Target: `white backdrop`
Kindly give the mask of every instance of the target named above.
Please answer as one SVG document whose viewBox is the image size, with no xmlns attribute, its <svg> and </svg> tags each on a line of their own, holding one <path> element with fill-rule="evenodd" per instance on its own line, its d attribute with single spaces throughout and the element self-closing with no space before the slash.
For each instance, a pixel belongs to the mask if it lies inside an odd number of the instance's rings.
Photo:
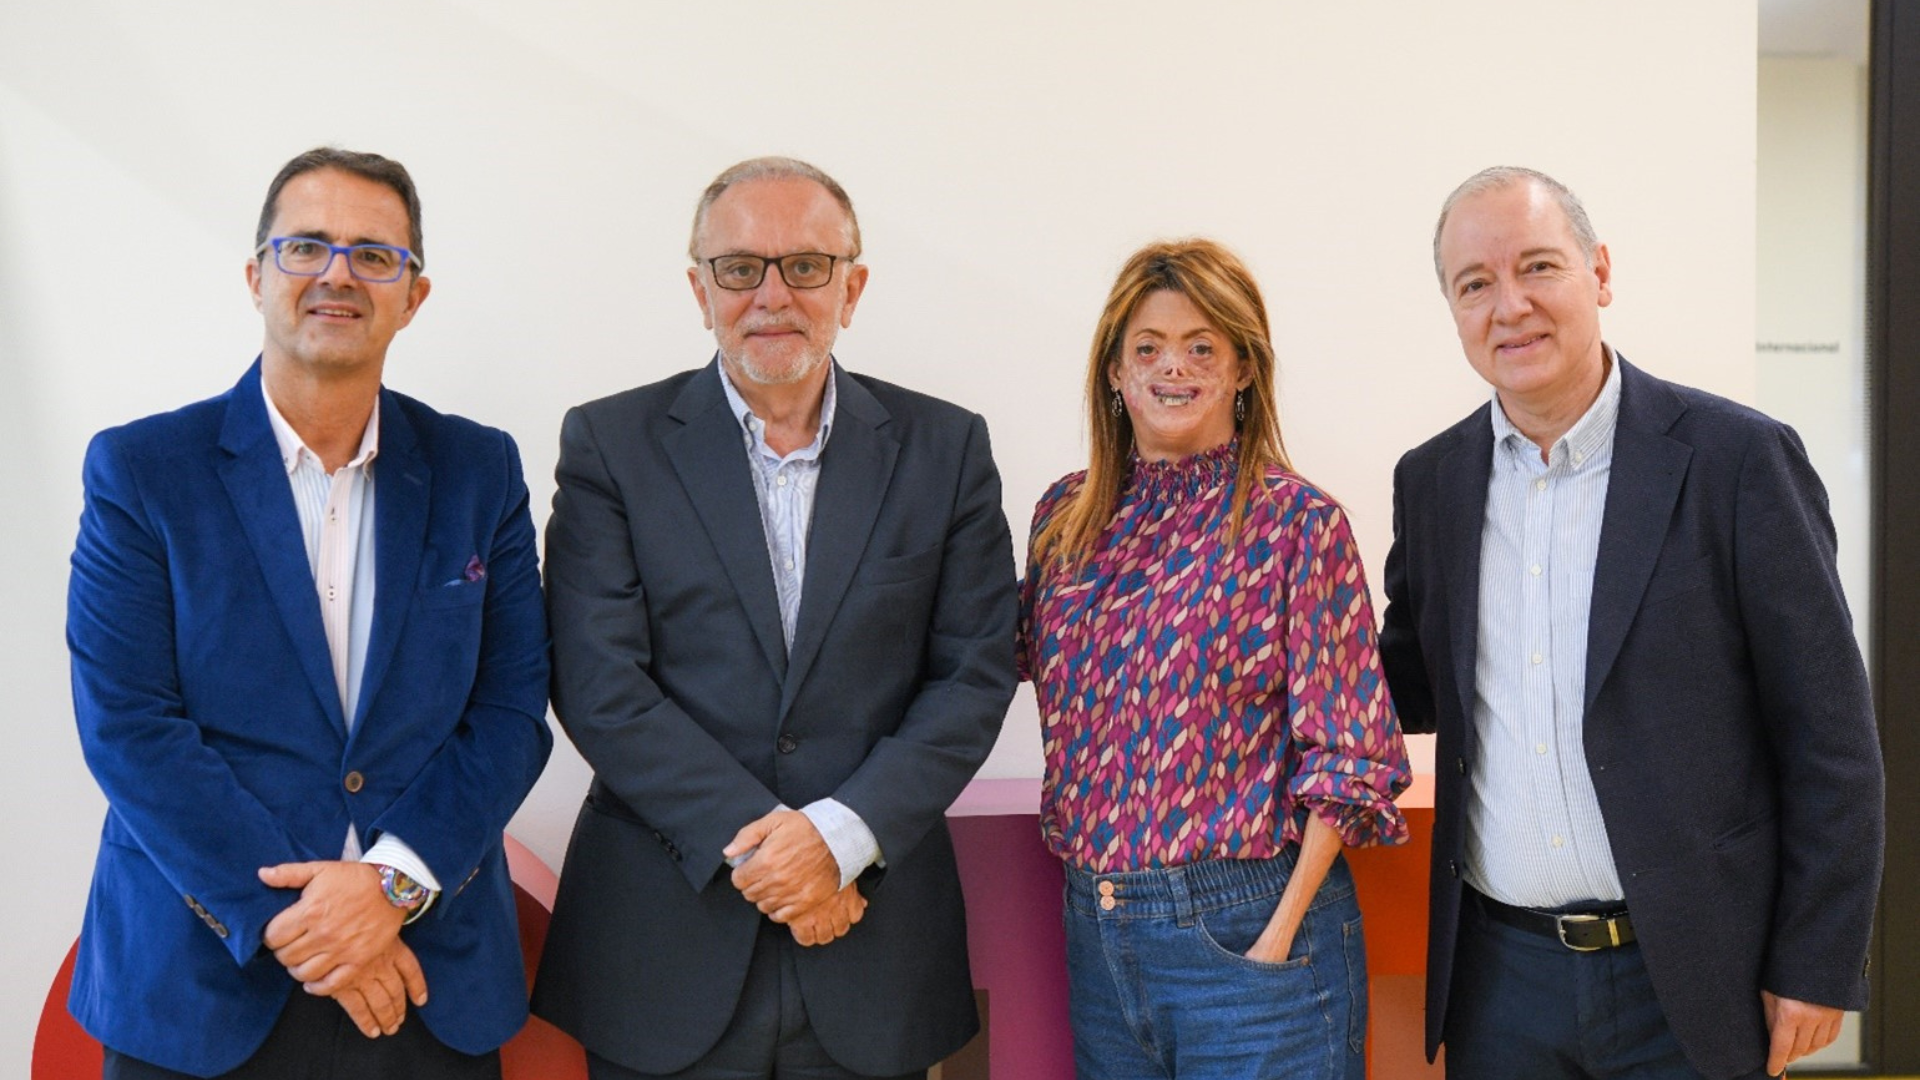
<svg viewBox="0 0 1920 1080">
<path fill-rule="evenodd" d="M 10 695 L 10 766 L 0 789 L 15 865 L 0 959 L 0 1073 L 23 1074 L 44 989 L 78 928 L 102 806 L 73 736 L 62 631 L 66 563 L 79 506 L 78 459 L 93 430 L 223 391 L 257 351 L 261 332 L 241 277 L 263 188 L 283 160 L 319 142 L 379 151 L 406 162 L 421 187 L 433 298 L 389 356 L 390 385 L 514 433 L 544 522 L 559 419 L 568 405 L 700 364 L 711 351 L 682 274 L 689 213 L 702 185 L 731 161 L 772 151 L 805 157 L 841 178 L 862 214 L 872 285 L 838 351 L 847 366 L 952 398 L 989 418 L 1017 538 L 1043 486 L 1083 460 L 1078 391 L 1093 321 L 1112 275 L 1134 246 L 1161 235 L 1210 234 L 1239 249 L 1261 278 L 1276 324 L 1285 432 L 1298 467 L 1348 505 L 1375 581 L 1390 538 L 1390 468 L 1399 454 L 1475 406 L 1486 392 L 1464 364 L 1431 272 L 1428 242 L 1437 204 L 1454 183 L 1488 163 L 1532 164 L 1581 191 L 1614 255 L 1616 303 L 1603 319 L 1610 339 L 1651 370 L 1749 401 L 1753 394 L 1755 8 L 1750 0 L 1326 4 L 979 1 L 958 5 L 459 0 L 342 0 L 329 6 L 116 0 L 0 0 L 0 540 L 0 670 Z M 557 867 L 587 771 L 564 741 L 513 831 Z M 987 774 L 1037 775 L 1040 760 L 1031 696 L 1021 693 Z"/>
</svg>

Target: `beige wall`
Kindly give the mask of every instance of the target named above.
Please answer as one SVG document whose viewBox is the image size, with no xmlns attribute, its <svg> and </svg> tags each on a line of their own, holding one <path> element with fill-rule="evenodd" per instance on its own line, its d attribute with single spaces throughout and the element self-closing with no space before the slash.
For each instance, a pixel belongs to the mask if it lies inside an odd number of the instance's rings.
<svg viewBox="0 0 1920 1080">
<path fill-rule="evenodd" d="M 1485 393 L 1461 359 L 1429 266 L 1428 238 L 1438 201 L 1455 182 L 1487 163 L 1526 163 L 1558 174 L 1584 195 L 1615 262 L 1608 337 L 1650 370 L 1749 400 L 1754 392 L 1754 5 L 1749 2 L 1566 4 L 1491 0 L 1466 8 L 1407 0 L 1370 4 L 980 2 L 932 7 L 860 0 L 831 5 L 562 2 L 344 0 L 324 9 L 263 4 L 0 0 L 0 445 L 6 573 L 0 575 L 0 667 L 14 707 L 5 810 L 19 860 L 0 960 L 0 1073 L 21 1070 L 46 981 L 77 930 L 102 805 L 73 737 L 62 638 L 65 562 L 79 505 L 78 458 L 92 430 L 220 391 L 235 379 L 260 340 L 241 277 L 261 190 L 282 160 L 320 141 L 379 150 L 407 162 L 422 186 L 435 295 L 390 356 L 389 384 L 517 435 L 543 521 L 559 420 L 567 405 L 700 363 L 711 349 L 683 284 L 686 218 L 699 187 L 729 161 L 762 152 L 793 152 L 836 172 L 861 206 L 873 283 L 839 354 L 851 367 L 951 397 L 987 415 L 1017 536 L 1044 484 L 1081 462 L 1078 388 L 1090 326 L 1111 275 L 1134 245 L 1162 234 L 1211 233 L 1240 249 L 1263 280 L 1276 321 L 1288 439 L 1301 469 L 1347 503 L 1375 578 L 1390 538 L 1389 472 L 1397 455 L 1477 405 Z M 514 831 L 557 864 L 587 770 L 563 746 Z M 1039 771 L 1032 699 L 1021 695 L 988 770 L 996 776 Z"/>
</svg>

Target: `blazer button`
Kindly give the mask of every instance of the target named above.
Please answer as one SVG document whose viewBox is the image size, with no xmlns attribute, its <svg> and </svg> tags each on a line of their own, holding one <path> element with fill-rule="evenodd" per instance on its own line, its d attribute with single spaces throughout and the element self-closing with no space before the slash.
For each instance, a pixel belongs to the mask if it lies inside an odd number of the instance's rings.
<svg viewBox="0 0 1920 1080">
<path fill-rule="evenodd" d="M 343 785 L 346 791 L 351 794 L 360 792 L 364 785 L 364 776 L 357 770 L 346 774 L 343 781 Z"/>
<path fill-rule="evenodd" d="M 796 750 L 799 744 L 797 738 L 790 734 L 781 734 L 777 741 L 777 750 L 783 754 L 791 754 Z"/>
<path fill-rule="evenodd" d="M 1465 775 L 1467 771 L 1463 756 L 1456 759 L 1457 770 L 1460 775 Z"/>
<path fill-rule="evenodd" d="M 1451 876 L 1457 879 L 1459 876 L 1457 865 L 1454 860 L 1448 860 L 1448 868 Z"/>
</svg>

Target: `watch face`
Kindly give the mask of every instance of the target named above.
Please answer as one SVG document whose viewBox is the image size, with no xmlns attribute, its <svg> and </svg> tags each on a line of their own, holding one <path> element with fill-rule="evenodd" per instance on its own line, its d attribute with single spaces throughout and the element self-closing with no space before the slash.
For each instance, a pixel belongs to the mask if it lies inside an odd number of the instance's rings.
<svg viewBox="0 0 1920 1080">
<path fill-rule="evenodd" d="M 381 865 L 379 870 L 383 891 L 390 904 L 405 909 L 411 909 L 420 905 L 429 893 L 428 889 L 394 867 Z"/>
</svg>

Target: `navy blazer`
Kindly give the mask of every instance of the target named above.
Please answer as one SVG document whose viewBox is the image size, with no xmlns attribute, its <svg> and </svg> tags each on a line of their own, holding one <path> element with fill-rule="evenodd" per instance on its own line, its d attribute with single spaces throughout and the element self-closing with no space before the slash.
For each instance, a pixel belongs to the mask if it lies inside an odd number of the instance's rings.
<svg viewBox="0 0 1920 1080">
<path fill-rule="evenodd" d="M 525 1022 L 525 982 L 501 830 L 541 771 L 552 743 L 545 720 L 546 638 L 532 527 L 516 449 L 508 436 L 382 389 L 375 497 L 376 599 L 356 723 L 345 724 L 290 484 L 267 417 L 257 362 L 227 394 L 98 434 L 85 455 L 85 503 L 72 564 L 67 623 L 81 749 L 109 802 L 68 1006 L 87 1031 L 111 1048 L 173 1070 L 209 1076 L 238 1066 L 260 1046 L 296 984 L 261 942 L 265 925 L 299 895 L 260 884 L 256 869 L 283 862 L 339 859 L 350 821 L 367 847 L 390 831 L 422 857 L 446 890 L 423 918 L 402 932 L 427 976 L 430 998 L 418 1016 L 443 1043 L 470 1054 L 497 1048 Z"/>
<path fill-rule="evenodd" d="M 534 996 L 534 1009 L 602 1056 L 647 1073 L 678 1072 L 717 1044 L 739 1000 L 762 916 L 731 884 L 721 851 L 740 827 L 783 804 L 796 808 L 830 795 L 856 812 L 876 835 L 887 866 L 862 876 L 871 907 L 845 938 L 796 951 L 799 985 L 815 1035 L 840 1064 L 864 1074 L 893 1075 L 927 1067 L 959 1047 L 977 1030 L 956 861 L 943 815 L 990 751 L 1015 687 L 1012 641 L 1016 599 L 1010 536 L 983 419 L 949 404 L 835 368 L 837 411 L 821 460 L 794 644 L 787 649 L 743 432 L 712 365 L 573 409 L 564 422 L 546 559 L 556 715 L 596 775 L 572 836 Z"/>
<path fill-rule="evenodd" d="M 1823 488 L 1793 430 L 1723 398 L 1654 378 L 1622 360 L 1621 399 L 1591 603 L 1583 741 L 1613 855 L 1658 1001 L 1692 1065 L 1711 1078 L 1760 1070 L 1768 1045 L 1760 991 L 1854 1010 L 1865 1005 L 1867 952 L 1882 863 L 1884 780 L 1868 684 L 1836 570 L 1834 533 Z M 1395 538 L 1386 566 L 1385 671 L 1406 731 L 1438 733 L 1436 819 L 1431 876 L 1426 1045 L 1431 1058 L 1443 1035 L 1459 916 L 1467 786 L 1480 758 L 1473 715 L 1481 537 L 1493 451 L 1490 404 L 1404 456 L 1394 472 Z"/>
</svg>

